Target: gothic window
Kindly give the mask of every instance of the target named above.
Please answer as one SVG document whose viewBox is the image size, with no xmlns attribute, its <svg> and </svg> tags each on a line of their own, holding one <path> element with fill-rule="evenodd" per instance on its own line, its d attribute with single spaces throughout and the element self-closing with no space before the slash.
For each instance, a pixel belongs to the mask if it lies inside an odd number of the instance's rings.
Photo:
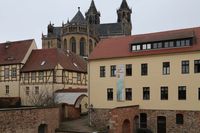
<svg viewBox="0 0 200 133">
<path fill-rule="evenodd" d="M 80 41 L 80 54 L 81 56 L 85 56 L 86 54 L 86 42 L 84 38 L 81 38 Z"/>
<path fill-rule="evenodd" d="M 76 53 L 76 41 L 74 37 L 73 36 L 70 40 L 70 50 L 75 53 Z"/>
<path fill-rule="evenodd" d="M 68 40 L 64 39 L 64 49 L 67 49 L 67 41 Z"/>
<path fill-rule="evenodd" d="M 91 38 L 89 41 L 89 52 L 90 54 L 93 50 L 93 44 Z"/>
</svg>

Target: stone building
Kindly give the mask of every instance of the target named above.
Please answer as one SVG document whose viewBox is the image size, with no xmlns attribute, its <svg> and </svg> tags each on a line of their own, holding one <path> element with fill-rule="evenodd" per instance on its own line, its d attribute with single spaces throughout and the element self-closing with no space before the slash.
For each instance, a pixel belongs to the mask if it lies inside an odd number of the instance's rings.
<svg viewBox="0 0 200 133">
<path fill-rule="evenodd" d="M 62 26 L 57 27 L 50 23 L 47 28 L 47 35 L 42 35 L 42 48 L 46 49 L 47 48 L 57 48 L 70 50 L 78 55 L 85 57 L 87 57 L 93 50 L 93 49 L 99 41 L 100 39 L 105 38 L 121 36 L 131 35 L 132 26 L 131 21 L 131 15 L 132 11 L 129 7 L 126 1 L 127 0 L 123 0 L 120 7 L 117 11 L 117 14 L 118 18 L 116 23 L 106 23 L 104 24 L 100 23 L 100 12 L 98 12 L 95 5 L 94 0 L 92 0 L 91 4 L 88 10 L 85 14 L 85 18 L 79 8 L 78 11 L 71 21 L 66 22 L 68 23 L 63 23 Z"/>
<path fill-rule="evenodd" d="M 107 128 L 109 129 L 110 133 L 135 133 L 136 130 L 150 130 L 154 133 L 199 133 L 200 131 L 199 125 L 200 121 L 200 81 L 200 27 L 193 28 L 154 33 L 107 39 L 101 41 L 89 57 L 89 99 L 89 103 L 93 108 L 91 121 L 96 127 Z M 108 51 L 107 49 L 112 49 L 112 51 Z"/>
</svg>

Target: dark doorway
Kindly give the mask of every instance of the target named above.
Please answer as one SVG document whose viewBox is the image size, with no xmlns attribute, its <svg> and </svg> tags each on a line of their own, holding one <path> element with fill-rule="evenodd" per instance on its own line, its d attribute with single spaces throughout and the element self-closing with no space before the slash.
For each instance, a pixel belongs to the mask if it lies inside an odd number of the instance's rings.
<svg viewBox="0 0 200 133">
<path fill-rule="evenodd" d="M 38 128 L 38 133 L 47 133 L 47 125 L 45 124 L 41 124 Z"/>
<path fill-rule="evenodd" d="M 130 130 L 131 132 L 130 126 L 130 122 L 127 118 L 126 120 L 124 120 L 122 127 L 122 133 L 131 133 Z"/>
<path fill-rule="evenodd" d="M 166 117 L 162 116 L 158 116 L 157 119 L 157 133 L 166 133 Z"/>
</svg>

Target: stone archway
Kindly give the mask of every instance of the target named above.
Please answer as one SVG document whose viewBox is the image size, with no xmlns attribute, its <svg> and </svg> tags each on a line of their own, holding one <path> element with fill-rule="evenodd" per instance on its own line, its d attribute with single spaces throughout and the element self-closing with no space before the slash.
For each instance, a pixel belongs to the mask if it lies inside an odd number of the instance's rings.
<svg viewBox="0 0 200 133">
<path fill-rule="evenodd" d="M 124 121 L 122 127 L 122 133 L 131 133 L 130 121 L 127 119 L 125 120 Z"/>
<path fill-rule="evenodd" d="M 80 113 L 87 113 L 88 109 L 87 110 L 88 106 L 87 108 L 88 102 L 88 96 L 84 94 L 83 94 L 79 96 L 76 100 L 74 104 L 75 109 L 76 108 L 80 108 Z"/>
<path fill-rule="evenodd" d="M 48 133 L 47 128 L 47 124 L 40 124 L 38 128 L 38 133 Z"/>
</svg>

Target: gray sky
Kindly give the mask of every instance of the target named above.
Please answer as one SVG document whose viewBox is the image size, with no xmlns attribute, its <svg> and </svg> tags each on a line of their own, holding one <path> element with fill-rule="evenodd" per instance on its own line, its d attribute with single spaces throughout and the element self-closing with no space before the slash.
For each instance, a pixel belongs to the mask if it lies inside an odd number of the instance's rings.
<svg viewBox="0 0 200 133">
<path fill-rule="evenodd" d="M 50 21 L 56 25 L 54 26 L 60 26 L 62 23 L 62 21 L 67 22 L 68 19 L 72 19 L 76 13 L 80 5 L 81 11 L 84 15 L 89 7 L 91 0 L 0 0 L 0 42 L 19 40 L 34 38 L 39 48 L 41 48 L 41 36 L 42 32 L 46 35 L 47 26 Z M 192 27 L 196 27 L 200 26 L 200 0 L 127 0 L 127 1 L 133 12 L 132 15 L 132 28 L 133 26 L 132 34 L 139 34 L 153 32 L 184 28 Z M 116 11 L 119 7 L 122 1 L 123 0 L 95 0 L 97 10 L 101 12 L 101 23 L 116 22 L 117 18 Z"/>
</svg>

